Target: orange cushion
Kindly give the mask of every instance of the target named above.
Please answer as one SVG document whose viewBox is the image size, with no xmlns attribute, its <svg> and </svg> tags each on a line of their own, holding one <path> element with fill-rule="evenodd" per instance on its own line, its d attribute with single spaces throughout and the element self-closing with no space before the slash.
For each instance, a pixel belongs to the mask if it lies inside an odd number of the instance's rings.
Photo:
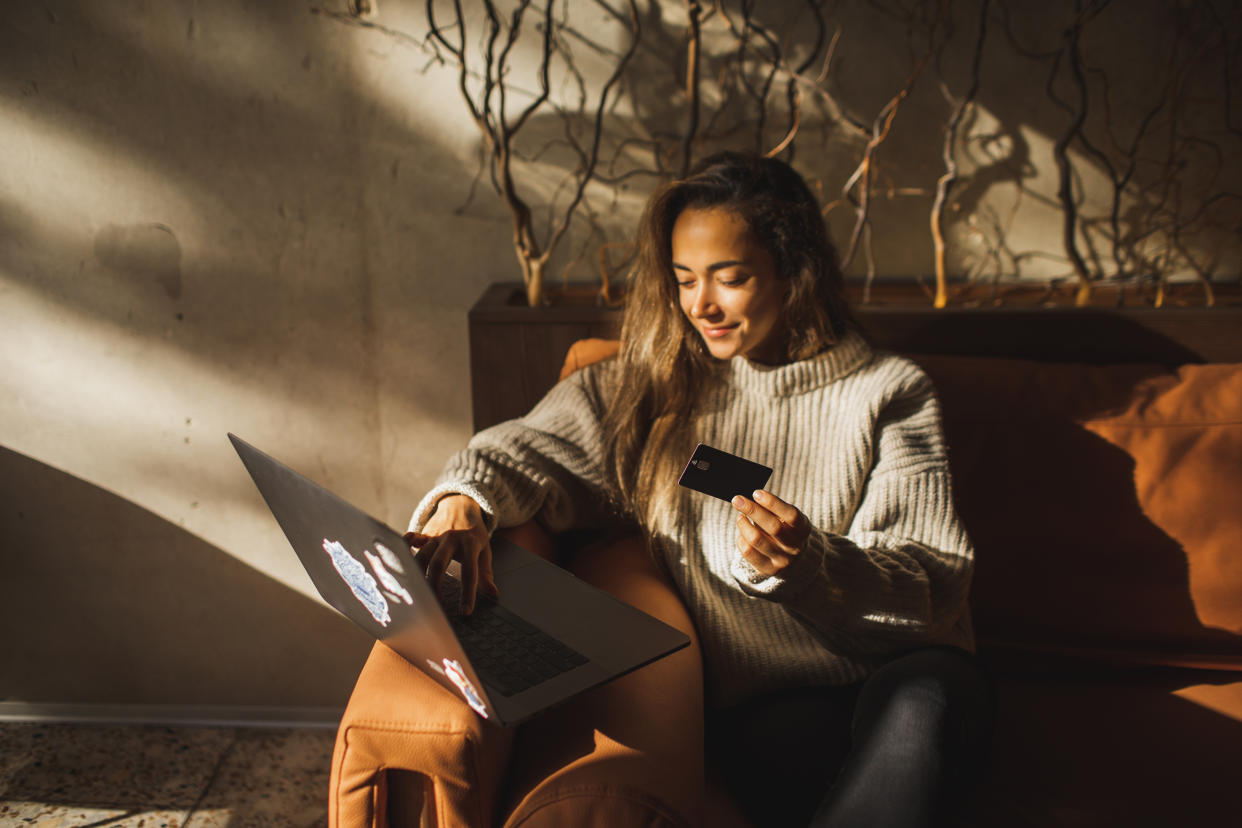
<svg viewBox="0 0 1242 828">
<path fill-rule="evenodd" d="M 1172 372 L 1155 365 L 1089 366 L 956 357 L 919 357 L 940 388 L 958 509 L 978 548 L 972 605 L 981 645 L 1129 663 L 1242 669 L 1242 436 L 1242 365 L 1189 365 Z"/>
<path fill-rule="evenodd" d="M 1144 514 L 1186 552 L 1189 592 L 1197 620 L 1205 626 L 1242 634 L 1242 365 L 1185 366 L 1175 375 L 1155 378 L 1136 387 L 1129 408 L 1116 416 L 1089 420 L 1084 427 L 1133 456 L 1135 492 Z"/>
<path fill-rule="evenodd" d="M 568 351 L 560 373 L 560 379 L 564 379 L 577 370 L 588 365 L 614 356 L 618 353 L 620 344 L 618 340 L 591 338 L 576 341 Z"/>
</svg>

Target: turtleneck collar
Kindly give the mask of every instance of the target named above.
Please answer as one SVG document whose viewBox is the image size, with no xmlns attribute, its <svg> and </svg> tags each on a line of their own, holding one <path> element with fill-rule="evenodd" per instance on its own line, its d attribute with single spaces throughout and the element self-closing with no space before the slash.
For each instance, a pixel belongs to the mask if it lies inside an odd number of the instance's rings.
<svg viewBox="0 0 1242 828">
<path fill-rule="evenodd" d="M 837 344 L 810 358 L 782 365 L 765 365 L 753 362 L 741 356 L 731 359 L 726 372 L 734 386 L 747 392 L 778 396 L 786 396 L 805 392 L 820 388 L 853 372 L 872 358 L 872 349 L 856 331 L 849 331 Z"/>
</svg>

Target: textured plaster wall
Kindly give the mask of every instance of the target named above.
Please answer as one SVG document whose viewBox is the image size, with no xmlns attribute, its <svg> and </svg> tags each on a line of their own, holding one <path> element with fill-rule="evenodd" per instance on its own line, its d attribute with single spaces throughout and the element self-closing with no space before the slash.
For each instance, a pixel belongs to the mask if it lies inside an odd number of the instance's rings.
<svg viewBox="0 0 1242 828">
<path fill-rule="evenodd" d="M 287 601 L 284 594 L 314 592 L 225 438 L 232 430 L 399 527 L 451 451 L 470 435 L 465 311 L 490 280 L 512 277 L 512 256 L 499 214 L 453 215 L 469 189 L 477 136 L 460 114 L 451 74 L 420 74 L 426 56 L 311 12 L 306 2 L 47 2 L 0 6 L 0 438 L 7 497 L 0 507 L 5 576 L 0 577 L 0 700 L 332 704 L 342 701 L 367 643 L 312 600 Z M 245 670 L 275 644 L 301 639 L 292 674 L 264 676 Z M 261 623 L 231 605 L 241 585 L 286 611 Z M 188 651 L 173 660 L 143 632 L 150 624 Z"/>
</svg>

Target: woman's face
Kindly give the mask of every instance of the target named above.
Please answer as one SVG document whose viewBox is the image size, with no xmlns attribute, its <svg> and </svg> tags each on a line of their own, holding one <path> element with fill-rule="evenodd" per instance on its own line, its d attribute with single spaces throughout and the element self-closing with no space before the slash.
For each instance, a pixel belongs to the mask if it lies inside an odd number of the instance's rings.
<svg viewBox="0 0 1242 828">
<path fill-rule="evenodd" d="M 777 276 L 774 259 L 753 234 L 744 220 L 735 212 L 726 208 L 687 208 L 676 218 L 671 237 L 673 276 L 676 280 L 681 309 L 702 337 L 711 355 L 722 360 L 741 355 L 760 363 L 776 363 L 782 360 L 781 335 L 778 329 L 784 298 L 784 284 Z"/>
</svg>

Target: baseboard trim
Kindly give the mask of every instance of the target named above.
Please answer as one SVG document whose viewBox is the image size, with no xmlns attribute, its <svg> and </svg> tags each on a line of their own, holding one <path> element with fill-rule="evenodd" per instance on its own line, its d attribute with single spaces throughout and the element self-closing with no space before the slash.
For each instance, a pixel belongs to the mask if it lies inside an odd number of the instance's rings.
<svg viewBox="0 0 1242 828">
<path fill-rule="evenodd" d="M 150 705 L 16 702 L 0 702 L 0 722 L 68 723 L 222 727 L 262 727 L 336 729 L 343 713 L 343 707 L 294 707 L 219 705 Z"/>
</svg>

